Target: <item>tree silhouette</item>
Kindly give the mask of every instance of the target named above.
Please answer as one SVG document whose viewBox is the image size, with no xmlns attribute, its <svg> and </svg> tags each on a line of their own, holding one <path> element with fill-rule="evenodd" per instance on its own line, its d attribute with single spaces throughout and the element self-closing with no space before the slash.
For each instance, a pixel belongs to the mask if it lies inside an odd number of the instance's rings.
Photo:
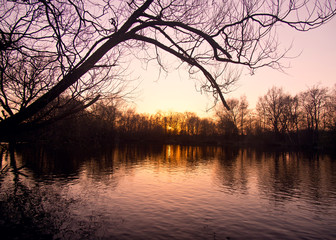
<svg viewBox="0 0 336 240">
<path fill-rule="evenodd" d="M 29 122 L 33 117 L 44 109 L 67 90 L 81 101 L 97 99 L 101 90 L 128 67 L 122 64 L 128 60 L 131 54 L 145 61 L 155 60 L 161 69 L 165 70 L 164 60 L 167 52 L 180 60 L 180 66 L 187 67 L 191 77 L 199 79 L 202 83 L 201 91 L 211 92 L 216 100 L 221 100 L 226 108 L 229 108 L 223 95 L 236 79 L 228 69 L 236 64 L 248 67 L 252 72 L 257 68 L 268 66 L 279 69 L 283 68 L 280 61 L 288 51 L 279 52 L 276 37 L 276 26 L 283 24 L 300 31 L 306 31 L 317 27 L 331 19 L 335 14 L 335 1 L 329 1 L 233 1 L 177 0 L 87 1 L 83 0 L 67 1 L 48 1 L 44 0 L 34 1 L 19 0 L 17 1 L 3 1 L 0 13 L 0 45 L 1 55 L 0 102 L 3 114 L 0 124 L 0 132 L 4 135 Z M 17 60 L 29 62 L 42 57 L 47 60 L 40 70 L 40 75 L 47 76 L 47 83 L 40 86 L 44 91 L 37 91 L 28 102 L 26 97 L 22 98 L 26 103 L 16 110 L 11 103 L 7 87 L 17 80 L 7 77 L 6 72 L 13 67 Z"/>
</svg>

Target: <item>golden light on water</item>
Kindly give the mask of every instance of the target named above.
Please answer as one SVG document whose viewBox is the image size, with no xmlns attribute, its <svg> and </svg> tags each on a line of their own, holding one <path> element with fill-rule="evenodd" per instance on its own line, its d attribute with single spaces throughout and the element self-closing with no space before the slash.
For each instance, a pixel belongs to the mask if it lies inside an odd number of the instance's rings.
<svg viewBox="0 0 336 240">
<path fill-rule="evenodd" d="M 39 203 L 43 195 L 43 209 L 56 215 L 56 223 L 72 227 L 58 228 L 55 237 L 62 238 L 63 234 L 71 234 L 82 233 L 89 230 L 90 238 L 136 238 L 191 239 L 212 239 L 215 232 L 217 237 L 225 237 L 247 239 L 252 236 L 261 239 L 274 238 L 279 239 L 308 238 L 329 239 L 334 236 L 335 210 L 335 160 L 326 155 L 307 156 L 297 152 L 286 153 L 278 152 L 262 152 L 254 150 L 208 146 L 192 146 L 170 145 L 150 146 L 128 145 L 106 150 L 91 156 L 82 156 L 70 159 L 46 153 L 33 158 L 28 154 L 17 154 L 19 167 L 29 162 L 29 168 L 24 168 L 19 183 L 13 181 L 13 172 L 1 179 L 1 197 L 19 194 L 18 197 L 28 199 L 24 203 Z M 41 210 L 39 205 L 29 205 L 28 213 L 36 214 L 35 210 Z M 64 168 L 64 163 L 69 167 Z"/>
</svg>

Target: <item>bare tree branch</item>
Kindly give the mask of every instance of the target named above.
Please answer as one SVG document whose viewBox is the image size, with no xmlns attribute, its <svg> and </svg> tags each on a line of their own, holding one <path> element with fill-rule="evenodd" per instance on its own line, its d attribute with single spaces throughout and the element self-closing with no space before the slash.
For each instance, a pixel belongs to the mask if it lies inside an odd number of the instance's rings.
<svg viewBox="0 0 336 240">
<path fill-rule="evenodd" d="M 82 0 L 48 1 L 44 0 L 28 1 L 21 0 L 12 2 L 0 0 L 1 7 L 0 12 L 0 106 L 2 114 L 0 122 L 0 131 L 7 129 L 14 129 L 19 125 L 27 123 L 41 113 L 50 112 L 55 101 L 60 103 L 59 98 L 67 94 L 77 101 L 85 101 L 102 94 L 114 80 L 107 76 L 122 70 L 122 58 L 136 51 L 147 55 L 141 58 L 145 61 L 156 60 L 160 69 L 165 71 L 165 53 L 169 53 L 190 66 L 189 73 L 201 72 L 206 80 L 201 87 L 204 91 L 211 92 L 217 101 L 218 97 L 228 109 L 223 93 L 234 80 L 226 79 L 220 83 L 226 73 L 217 69 L 226 69 L 227 65 L 248 67 L 251 71 L 263 67 L 282 69 L 281 60 L 287 56 L 287 50 L 279 51 L 279 44 L 276 37 L 276 29 L 278 25 L 285 25 L 299 31 L 307 31 L 328 22 L 336 13 L 336 2 L 331 0 L 273 1 L 257 1 L 235 0 L 231 1 L 153 0 L 113 1 L 106 0 L 92 1 Z"/>
</svg>

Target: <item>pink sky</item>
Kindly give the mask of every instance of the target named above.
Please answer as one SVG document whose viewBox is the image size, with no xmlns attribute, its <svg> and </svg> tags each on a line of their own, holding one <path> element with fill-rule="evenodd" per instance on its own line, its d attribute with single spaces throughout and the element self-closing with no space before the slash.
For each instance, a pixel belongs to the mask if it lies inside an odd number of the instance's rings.
<svg viewBox="0 0 336 240">
<path fill-rule="evenodd" d="M 246 70 L 242 74 L 235 91 L 226 96 L 226 98 L 234 97 L 238 98 L 242 95 L 246 95 L 250 105 L 250 108 L 254 108 L 259 96 L 266 94 L 267 90 L 273 86 L 283 87 L 285 91 L 294 95 L 295 94 L 317 84 L 328 87 L 332 87 L 336 82 L 335 67 L 336 69 L 336 18 L 319 28 L 308 32 L 299 32 L 286 28 L 279 29 L 279 40 L 283 47 L 288 47 L 293 40 L 293 48 L 290 53 L 294 56 L 302 53 L 294 59 L 284 59 L 283 62 L 286 65 L 290 64 L 291 68 L 285 70 L 286 74 L 270 68 L 259 69 L 252 77 Z M 211 96 L 202 95 L 195 90 L 195 82 L 189 79 L 187 74 L 183 69 L 172 71 L 167 75 L 163 75 L 158 80 L 157 66 L 154 66 L 141 75 L 140 79 L 142 82 L 139 87 L 140 94 L 135 101 L 137 111 L 141 113 L 155 113 L 157 110 L 183 112 L 188 111 L 197 113 L 200 116 L 211 116 L 213 112 L 205 112 L 212 104 L 212 100 Z"/>
</svg>

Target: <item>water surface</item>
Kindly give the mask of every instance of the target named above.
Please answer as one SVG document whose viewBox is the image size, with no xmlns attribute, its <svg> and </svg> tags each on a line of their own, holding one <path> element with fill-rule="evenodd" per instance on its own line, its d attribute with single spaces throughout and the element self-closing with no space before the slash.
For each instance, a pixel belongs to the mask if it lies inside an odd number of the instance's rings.
<svg viewBox="0 0 336 240">
<path fill-rule="evenodd" d="M 3 172 L 0 179 L 0 209 L 3 217 L 0 221 L 1 230 L 6 232 L 8 238 L 83 239 L 336 239 L 336 162 L 334 157 L 315 153 L 265 152 L 246 149 L 234 149 L 218 147 L 169 145 L 159 146 L 133 146 L 127 145 L 96 151 L 86 151 L 86 149 L 50 150 L 31 148 L 21 148 L 16 151 L 14 168 L 10 160 L 9 154 L 3 153 L 1 167 L 12 166 Z"/>
</svg>

